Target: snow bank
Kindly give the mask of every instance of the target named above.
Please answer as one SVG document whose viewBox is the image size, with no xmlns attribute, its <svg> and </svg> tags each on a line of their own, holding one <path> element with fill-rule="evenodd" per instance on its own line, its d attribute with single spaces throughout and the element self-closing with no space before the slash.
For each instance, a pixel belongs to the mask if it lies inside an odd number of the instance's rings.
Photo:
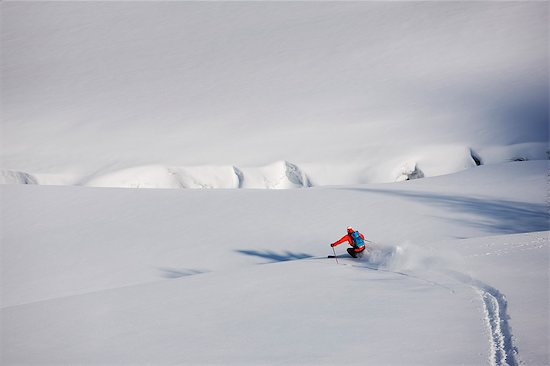
<svg viewBox="0 0 550 366">
<path fill-rule="evenodd" d="M 161 166 L 143 166 L 120 170 L 113 172 L 92 177 L 81 183 L 85 186 L 96 187 L 112 187 L 135 188 L 180 188 L 181 184 L 175 174 L 165 167 Z"/>
<path fill-rule="evenodd" d="M 263 166 L 254 166 L 240 167 L 232 165 L 219 166 L 211 165 L 175 167 L 177 166 L 147 165 L 108 171 L 102 169 L 97 173 L 81 178 L 74 174 L 32 174 L 10 171 L 3 171 L 0 184 L 78 185 L 94 187 L 147 188 L 199 188 L 222 189 L 245 188 L 268 189 L 283 189 L 300 188 L 316 186 L 397 182 L 449 174 L 483 165 L 517 161 L 538 160 L 547 160 L 548 152 L 546 144 L 520 144 L 506 147 L 502 146 L 487 147 L 475 151 L 471 148 L 463 146 L 437 146 L 414 149 L 409 155 L 394 157 L 387 157 L 386 160 L 364 164 L 354 163 L 340 165 L 322 164 L 307 164 L 299 165 L 285 161 L 279 161 Z"/>
<path fill-rule="evenodd" d="M 37 184 L 38 182 L 35 176 L 27 173 L 7 170 L 2 170 L 0 177 L 0 184 Z"/>
<path fill-rule="evenodd" d="M 257 168 L 245 168 L 241 170 L 242 174 L 241 180 L 242 180 L 241 188 L 261 188 L 276 189 L 295 188 L 310 187 L 311 185 L 307 175 L 296 165 L 283 160 L 263 167 Z"/>
<path fill-rule="evenodd" d="M 128 168 L 108 173 L 95 175 L 82 181 L 80 185 L 92 187 L 152 188 L 247 188 L 280 189 L 307 187 L 311 186 L 308 178 L 299 167 L 286 161 L 280 161 L 266 166 L 241 168 L 233 166 L 205 166 L 183 167 L 166 167 L 157 165 Z"/>
<path fill-rule="evenodd" d="M 544 143 L 529 143 L 515 144 L 507 146 L 486 146 L 479 149 L 479 155 L 484 163 L 485 164 L 493 164 L 501 162 L 510 161 L 546 160 L 550 159 L 550 146 L 547 141 Z"/>
</svg>

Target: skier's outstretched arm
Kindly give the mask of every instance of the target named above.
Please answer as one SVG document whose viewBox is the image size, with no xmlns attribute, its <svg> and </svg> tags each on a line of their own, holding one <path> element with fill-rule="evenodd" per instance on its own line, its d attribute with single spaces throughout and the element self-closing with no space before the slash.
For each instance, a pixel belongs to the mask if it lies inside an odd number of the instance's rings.
<svg viewBox="0 0 550 366">
<path fill-rule="evenodd" d="M 349 237 L 350 236 L 346 235 L 344 236 L 339 240 L 331 244 L 331 247 L 334 247 L 343 243 L 347 241 L 348 243 L 349 241 Z"/>
</svg>

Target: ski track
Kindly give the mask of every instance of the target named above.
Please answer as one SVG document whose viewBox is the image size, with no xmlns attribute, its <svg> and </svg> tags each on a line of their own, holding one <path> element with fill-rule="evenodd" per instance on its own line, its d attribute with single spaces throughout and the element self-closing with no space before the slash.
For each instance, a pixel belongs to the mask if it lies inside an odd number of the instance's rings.
<svg viewBox="0 0 550 366">
<path fill-rule="evenodd" d="M 514 338 L 508 320 L 510 318 L 507 313 L 507 302 L 506 298 L 500 291 L 489 285 L 468 275 L 458 272 L 447 270 L 446 274 L 462 283 L 471 287 L 479 294 L 483 303 L 485 316 L 485 322 L 489 331 L 490 347 L 489 364 L 493 366 L 520 366 L 520 362 L 518 348 L 514 344 Z"/>
<path fill-rule="evenodd" d="M 505 296 L 497 289 L 481 281 L 463 273 L 443 268 L 434 268 L 434 270 L 447 275 L 463 284 L 471 287 L 479 294 L 483 304 L 485 321 L 489 334 L 489 364 L 492 366 L 519 366 L 521 363 L 517 346 L 514 345 L 514 339 L 511 328 L 508 321 L 509 317 L 507 311 L 507 301 Z M 447 289 L 454 293 L 452 289 L 433 281 L 402 272 L 394 271 L 382 268 L 372 268 L 365 264 L 364 267 L 398 274 L 424 281 Z M 524 244 L 508 249 L 522 250 L 528 250 Z M 393 250 L 389 260 L 393 260 L 393 257 L 399 253 L 397 250 Z M 535 245 L 540 243 L 538 241 L 534 241 Z"/>
<path fill-rule="evenodd" d="M 378 267 L 372 267 L 367 265 L 363 265 L 343 264 L 350 266 L 359 268 L 363 268 L 372 270 L 386 272 L 395 274 L 407 277 L 416 280 L 422 281 L 434 286 L 437 286 L 445 289 L 449 291 L 454 295 L 455 291 L 449 287 L 434 281 L 403 272 L 389 270 Z"/>
<path fill-rule="evenodd" d="M 511 328 L 508 321 L 510 318 L 507 313 L 507 301 L 505 296 L 497 289 L 481 281 L 463 273 L 446 269 L 439 271 L 457 281 L 474 289 L 479 295 L 482 301 L 484 310 L 484 319 L 489 335 L 489 365 L 494 366 L 520 366 L 521 363 L 517 346 L 514 345 L 514 339 Z M 394 271 L 376 266 L 371 266 L 364 264 L 339 263 L 339 265 L 344 265 L 354 267 L 386 272 L 395 274 L 418 280 L 447 289 L 453 294 L 456 292 L 451 288 L 431 280 L 409 274 L 404 272 Z"/>
</svg>

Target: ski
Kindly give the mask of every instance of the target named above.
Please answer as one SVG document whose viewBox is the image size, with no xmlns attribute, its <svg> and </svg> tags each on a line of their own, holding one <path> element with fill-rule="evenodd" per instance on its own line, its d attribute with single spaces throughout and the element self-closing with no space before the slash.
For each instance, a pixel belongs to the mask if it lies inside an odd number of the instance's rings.
<svg viewBox="0 0 550 366">
<path fill-rule="evenodd" d="M 328 255 L 327 258 L 342 258 L 344 257 L 340 257 L 332 255 Z M 360 259 L 362 258 L 353 257 L 349 256 L 351 257 L 346 257 L 344 258 L 351 259 Z"/>
</svg>

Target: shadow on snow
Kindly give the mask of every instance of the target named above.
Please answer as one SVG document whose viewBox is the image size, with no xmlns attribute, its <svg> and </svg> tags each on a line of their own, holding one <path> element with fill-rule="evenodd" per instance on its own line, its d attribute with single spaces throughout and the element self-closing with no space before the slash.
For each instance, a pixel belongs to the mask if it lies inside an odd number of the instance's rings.
<svg viewBox="0 0 550 366">
<path fill-rule="evenodd" d="M 207 272 L 208 271 L 193 269 L 179 268 L 181 269 L 173 268 L 158 268 L 158 270 L 162 273 L 162 277 L 167 278 L 174 279 L 189 276 L 195 275 Z"/>
<path fill-rule="evenodd" d="M 476 215 L 470 219 L 454 218 L 449 219 L 496 234 L 509 234 L 550 230 L 550 215 L 546 204 L 542 204 L 503 200 L 485 199 L 477 197 L 457 196 L 425 192 L 421 192 L 359 188 L 350 189 L 371 193 L 377 193 L 403 197 L 445 208 L 450 208 L 456 212 Z"/>
<path fill-rule="evenodd" d="M 308 258 L 312 258 L 312 255 L 304 253 L 297 253 L 289 251 L 280 252 L 280 253 L 269 250 L 236 250 L 236 252 L 247 255 L 261 258 L 269 260 L 271 262 L 279 262 L 296 260 Z"/>
</svg>

